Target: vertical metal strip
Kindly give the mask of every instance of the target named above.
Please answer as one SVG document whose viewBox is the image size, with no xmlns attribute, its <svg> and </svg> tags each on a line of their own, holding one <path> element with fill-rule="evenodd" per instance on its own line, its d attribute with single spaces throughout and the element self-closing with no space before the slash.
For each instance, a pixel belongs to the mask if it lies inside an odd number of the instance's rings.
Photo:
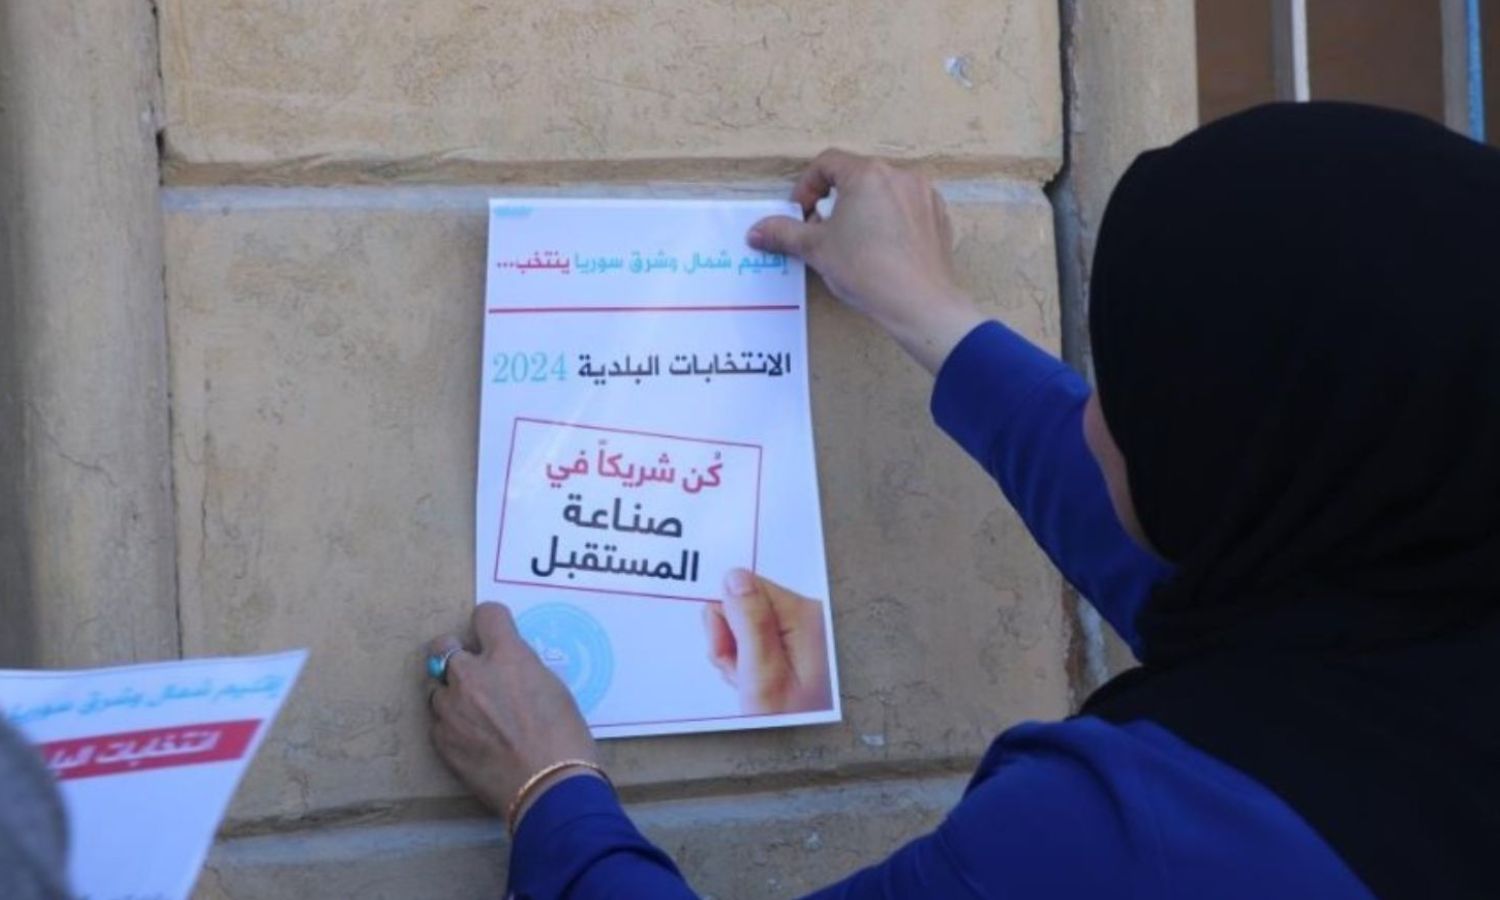
<svg viewBox="0 0 1500 900">
<path fill-rule="evenodd" d="M 1484 90 L 1482 64 L 1482 49 L 1479 0 L 1441 0 L 1444 113 L 1445 124 L 1450 128 L 1482 141 L 1485 130 Z"/>
<path fill-rule="evenodd" d="M 1310 80 L 1308 46 L 1308 32 L 1306 0 L 1270 0 L 1272 20 L 1272 66 L 1278 100 L 1304 102 L 1310 99 Z"/>
<path fill-rule="evenodd" d="M 1486 137 L 1484 83 L 1480 0 L 1466 0 L 1466 56 L 1469 133 L 1474 139 L 1483 142 Z"/>
</svg>

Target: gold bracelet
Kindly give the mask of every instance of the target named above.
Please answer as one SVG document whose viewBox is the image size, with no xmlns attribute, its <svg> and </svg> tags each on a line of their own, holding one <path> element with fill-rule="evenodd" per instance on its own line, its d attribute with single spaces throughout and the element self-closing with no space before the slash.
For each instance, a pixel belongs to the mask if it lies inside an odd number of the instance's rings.
<svg viewBox="0 0 1500 900">
<path fill-rule="evenodd" d="M 565 759 L 553 763 L 536 772 L 525 781 L 508 807 L 506 818 L 509 832 L 514 837 L 517 824 L 517 816 L 531 792 L 549 776 L 568 768 L 581 768 L 594 772 L 613 789 L 613 783 L 603 768 L 594 762 L 582 759 Z"/>
</svg>

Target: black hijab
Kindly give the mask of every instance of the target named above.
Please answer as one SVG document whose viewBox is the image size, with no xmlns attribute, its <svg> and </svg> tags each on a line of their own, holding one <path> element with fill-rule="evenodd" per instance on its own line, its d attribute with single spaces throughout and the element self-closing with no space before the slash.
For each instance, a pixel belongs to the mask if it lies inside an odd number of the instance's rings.
<svg viewBox="0 0 1500 900">
<path fill-rule="evenodd" d="M 1379 897 L 1500 896 L 1500 153 L 1415 116 L 1346 103 L 1266 106 L 1211 124 L 1170 147 L 1141 155 L 1116 187 L 1101 229 L 1091 289 L 1091 331 L 1102 411 L 1126 461 L 1131 492 L 1146 538 L 1178 569 L 1139 615 L 1145 665 L 1096 692 L 1083 711 L 1115 721 L 1150 719 L 1262 782 L 1302 815 Z"/>
</svg>

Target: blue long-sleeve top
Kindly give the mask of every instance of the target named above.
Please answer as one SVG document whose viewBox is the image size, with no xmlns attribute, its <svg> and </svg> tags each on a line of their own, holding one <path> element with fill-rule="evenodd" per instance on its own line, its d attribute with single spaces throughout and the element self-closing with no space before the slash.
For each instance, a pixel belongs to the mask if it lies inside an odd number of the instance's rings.
<svg viewBox="0 0 1500 900">
<path fill-rule="evenodd" d="M 962 800 L 936 830 L 911 842 L 882 861 L 812 895 L 821 898 L 1056 898 L 1089 897 L 1364 900 L 1372 896 L 1318 834 L 1278 797 L 1246 775 L 1197 750 L 1148 720 L 1119 725 L 1083 715 L 1060 723 L 1021 723 L 1000 735 L 984 756 Z M 1133 648 L 1139 646 L 1133 620 L 1157 582 L 1171 571 L 1132 542 L 1114 516 L 1101 473 L 1083 441 L 1081 418 L 1090 388 L 1075 372 L 997 322 L 974 329 L 949 356 L 938 375 L 931 406 L 937 422 L 993 476 L 1051 560 Z M 511 851 L 511 890 L 520 898 L 686 898 L 695 896 L 670 859 L 636 830 L 604 781 L 577 776 L 558 783 L 537 800 L 520 826 Z"/>
</svg>

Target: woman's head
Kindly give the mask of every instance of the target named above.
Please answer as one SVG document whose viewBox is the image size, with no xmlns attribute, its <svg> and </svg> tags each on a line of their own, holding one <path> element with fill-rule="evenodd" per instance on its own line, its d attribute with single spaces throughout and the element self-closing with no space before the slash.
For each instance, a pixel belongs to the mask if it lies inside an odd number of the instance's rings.
<svg viewBox="0 0 1500 900">
<path fill-rule="evenodd" d="M 1145 541 L 1180 568 L 1178 577 L 1151 603 L 1147 647 L 1210 645 L 1247 615 L 1312 595 L 1355 594 L 1411 604 L 1440 595 L 1500 594 L 1500 264 L 1500 154 L 1414 116 L 1343 103 L 1266 106 L 1210 125 L 1170 147 L 1140 156 L 1115 190 L 1101 230 L 1091 290 L 1091 326 L 1102 416 L 1121 456 L 1111 480 L 1125 483 Z"/>
</svg>

